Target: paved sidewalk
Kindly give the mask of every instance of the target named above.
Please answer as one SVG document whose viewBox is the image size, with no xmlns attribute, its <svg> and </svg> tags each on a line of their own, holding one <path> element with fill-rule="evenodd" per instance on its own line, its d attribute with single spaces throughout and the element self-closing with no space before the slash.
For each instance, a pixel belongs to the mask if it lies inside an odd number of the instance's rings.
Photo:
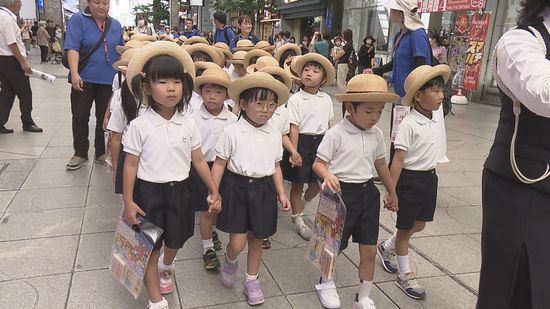
<svg viewBox="0 0 550 309">
<path fill-rule="evenodd" d="M 145 308 L 147 298 L 144 292 L 136 302 L 111 276 L 108 267 L 115 222 L 121 208 L 121 199 L 113 194 L 111 175 L 104 166 L 90 163 L 77 171 L 65 171 L 65 165 L 73 153 L 69 96 L 70 87 L 65 78 L 61 77 L 52 85 L 39 80 L 32 80 L 34 104 L 33 116 L 37 124 L 45 129 L 43 134 L 22 132 L 18 108 L 15 104 L 7 127 L 17 130 L 14 134 L 0 136 L 0 308 Z M 411 263 L 428 295 L 422 302 L 409 299 L 394 283 L 394 279 L 377 264 L 373 296 L 378 308 L 475 308 L 480 262 L 481 201 L 481 167 L 491 145 L 498 117 L 498 108 L 490 106 L 472 104 L 465 106 L 454 106 L 455 116 L 446 117 L 449 162 L 438 167 L 439 185 L 437 209 L 434 222 L 412 240 Z M 278 233 L 272 239 L 274 248 L 265 251 L 260 276 L 267 299 L 263 308 L 321 308 L 314 287 L 319 274 L 305 259 L 307 244 L 295 233 L 288 214 L 280 213 Z M 177 257 L 176 266 L 177 289 L 168 299 L 172 308 L 248 308 L 240 283 L 232 291 L 222 287 L 217 274 L 208 273 L 203 269 L 201 244 L 196 227 L 195 236 L 188 241 Z M 344 308 L 351 308 L 357 282 L 357 268 L 359 261 L 357 247 L 354 243 L 339 257 L 337 285 Z M 396 215 L 382 209 L 380 221 L 380 239 L 386 239 L 394 230 Z M 67 71 L 60 65 L 39 65 L 39 51 L 33 48 L 31 58 L 35 68 L 61 76 Z M 379 125 L 387 134 L 389 121 L 388 106 Z M 240 279 L 244 278 L 245 253 L 240 256 Z M 311 220 L 315 211 L 314 206 L 305 210 Z M 335 114 L 340 115 L 341 106 L 335 102 Z M 222 243 L 227 244 L 227 236 L 221 233 Z"/>
</svg>

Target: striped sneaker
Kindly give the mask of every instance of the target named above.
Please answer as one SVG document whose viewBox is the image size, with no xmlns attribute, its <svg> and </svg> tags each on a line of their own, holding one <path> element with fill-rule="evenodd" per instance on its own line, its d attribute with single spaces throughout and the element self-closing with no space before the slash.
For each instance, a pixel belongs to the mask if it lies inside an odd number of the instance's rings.
<svg viewBox="0 0 550 309">
<path fill-rule="evenodd" d="M 418 284 L 417 279 L 415 273 L 409 272 L 403 277 L 398 275 L 396 279 L 396 285 L 402 289 L 406 295 L 414 299 L 424 299 L 426 296 L 425 290 Z"/>
</svg>

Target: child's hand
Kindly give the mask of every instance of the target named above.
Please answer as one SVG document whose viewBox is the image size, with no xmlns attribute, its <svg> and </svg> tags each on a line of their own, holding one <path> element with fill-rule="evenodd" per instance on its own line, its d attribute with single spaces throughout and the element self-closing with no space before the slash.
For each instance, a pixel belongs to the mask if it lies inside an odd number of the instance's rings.
<svg viewBox="0 0 550 309">
<path fill-rule="evenodd" d="M 384 197 L 384 208 L 385 208 L 391 211 L 396 212 L 399 210 L 398 205 L 398 199 L 396 195 L 389 194 L 387 191 Z"/>
<path fill-rule="evenodd" d="M 137 215 L 145 216 L 145 212 L 134 202 L 133 201 L 130 203 L 125 205 L 124 209 L 124 213 L 123 215 L 126 222 L 132 225 L 135 225 L 140 223 L 137 219 Z"/>
<path fill-rule="evenodd" d="M 220 194 L 216 190 L 216 192 L 209 194 L 207 198 L 207 202 L 209 206 L 208 212 L 211 213 L 218 214 L 221 210 L 222 205 L 221 204 L 221 198 Z"/>
<path fill-rule="evenodd" d="M 291 204 L 290 201 L 285 194 L 282 194 L 278 196 L 279 201 L 281 205 L 281 207 L 284 212 L 288 212 L 291 208 Z"/>
<path fill-rule="evenodd" d="M 291 163 L 291 167 L 302 166 L 302 158 L 300 154 L 296 151 L 290 155 L 289 162 Z"/>
<path fill-rule="evenodd" d="M 323 184 L 321 185 L 321 189 L 323 189 L 323 190 L 328 187 L 333 193 L 336 193 L 340 191 L 340 186 L 339 181 L 336 176 L 335 176 L 332 174 L 328 174 L 325 178 Z"/>
</svg>

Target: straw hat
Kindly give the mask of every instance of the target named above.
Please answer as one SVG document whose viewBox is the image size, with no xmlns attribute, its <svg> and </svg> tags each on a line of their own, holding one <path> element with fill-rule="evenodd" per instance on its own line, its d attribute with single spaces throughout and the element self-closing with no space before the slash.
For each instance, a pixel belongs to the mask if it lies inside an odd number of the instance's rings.
<svg viewBox="0 0 550 309">
<path fill-rule="evenodd" d="M 195 76 L 195 66 L 189 54 L 182 48 L 175 43 L 166 41 L 156 41 L 136 50 L 129 62 L 126 77 L 129 85 L 131 85 L 134 77 L 143 72 L 144 65 L 153 57 L 161 55 L 168 55 L 174 57 L 182 64 L 184 71 L 189 74 L 194 80 Z M 130 86 L 130 90 L 133 91 L 131 88 Z"/>
<path fill-rule="evenodd" d="M 177 43 L 180 45 L 184 44 L 187 40 L 187 37 L 183 35 L 180 35 L 177 40 Z"/>
<path fill-rule="evenodd" d="M 399 99 L 399 96 L 394 93 L 388 92 L 387 83 L 385 79 L 377 75 L 371 74 L 359 74 L 350 79 L 347 85 L 345 94 L 335 94 L 336 99 L 342 102 L 380 103 L 393 102 Z"/>
<path fill-rule="evenodd" d="M 223 57 L 220 57 L 220 55 L 217 50 L 217 49 L 212 46 L 202 43 L 196 43 L 192 45 L 184 45 L 188 53 L 189 53 L 192 57 L 195 52 L 202 52 L 206 54 L 211 58 L 213 62 L 221 66 L 223 65 L 225 61 Z"/>
<path fill-rule="evenodd" d="M 198 61 L 194 63 L 195 65 L 196 75 L 199 76 L 198 72 L 202 70 L 203 71 L 207 70 L 208 69 L 221 69 L 218 65 L 212 62 L 211 62 Z"/>
<path fill-rule="evenodd" d="M 284 69 L 291 78 L 292 80 L 301 82 L 301 79 L 298 73 L 292 70 L 292 62 L 296 61 L 302 55 L 298 55 L 296 56 L 292 56 L 286 59 L 284 65 Z"/>
<path fill-rule="evenodd" d="M 320 64 L 324 68 L 326 73 L 325 80 L 321 83 L 320 87 L 330 84 L 334 81 L 335 75 L 335 70 L 332 64 L 327 58 L 320 54 L 314 53 L 309 53 L 302 56 L 292 61 L 291 65 L 291 69 L 300 76 L 306 63 L 311 62 L 315 62 Z"/>
<path fill-rule="evenodd" d="M 237 41 L 234 51 L 248 51 L 253 49 L 254 48 L 254 44 L 250 40 L 244 39 L 245 40 L 241 40 Z"/>
<path fill-rule="evenodd" d="M 302 55 L 301 50 L 299 46 L 295 44 L 291 43 L 287 43 L 283 45 L 278 49 L 276 50 L 274 54 L 274 58 L 279 62 L 281 57 L 284 52 L 288 50 L 292 50 L 294 51 L 296 55 Z"/>
<path fill-rule="evenodd" d="M 187 45 L 193 45 L 198 43 L 202 43 L 207 45 L 211 45 L 210 44 L 205 38 L 198 36 L 193 36 L 193 37 L 186 39 L 184 44 Z"/>
<path fill-rule="evenodd" d="M 404 14 L 404 24 L 406 28 L 412 31 L 425 27 L 418 13 L 418 0 L 387 0 L 385 4 L 384 4 L 388 10 L 394 9 L 395 10 L 402 11 Z"/>
<path fill-rule="evenodd" d="M 252 64 L 245 68 L 249 74 L 258 71 L 262 68 L 267 67 L 278 67 L 278 62 L 271 56 L 262 56 L 257 59 L 256 64 Z"/>
<path fill-rule="evenodd" d="M 264 56 L 273 57 L 267 51 L 259 49 L 254 49 L 252 50 L 247 52 L 243 59 L 243 65 L 246 69 L 249 66 L 254 58 L 258 58 Z"/>
<path fill-rule="evenodd" d="M 266 73 L 262 72 L 254 72 L 236 80 L 229 86 L 229 96 L 235 103 L 239 104 L 240 95 L 243 91 L 254 88 L 263 88 L 268 89 L 276 93 L 278 98 L 277 105 L 280 106 L 286 103 L 289 96 L 289 92 L 287 87 L 282 83 L 278 81 L 272 76 Z"/>
<path fill-rule="evenodd" d="M 258 41 L 254 46 L 255 49 L 261 49 L 267 51 L 271 53 L 273 53 L 273 51 L 275 47 L 274 45 L 270 45 L 269 42 L 265 41 L 261 40 L 263 41 Z"/>
<path fill-rule="evenodd" d="M 234 53 L 231 61 L 230 62 L 230 63 L 235 64 L 243 64 L 243 60 L 247 53 L 246 51 L 238 51 Z"/>
<path fill-rule="evenodd" d="M 220 42 L 218 42 L 213 45 L 213 46 L 221 50 L 225 56 L 231 59 L 233 58 L 233 54 L 231 53 L 230 48 L 226 43 Z"/>
<path fill-rule="evenodd" d="M 137 33 L 131 36 L 131 40 L 144 41 L 148 41 L 152 42 L 157 40 L 158 39 L 154 36 L 140 33 Z"/>
<path fill-rule="evenodd" d="M 420 66 L 413 70 L 407 77 L 404 84 L 404 87 L 406 94 L 401 103 L 406 106 L 414 106 L 413 98 L 416 93 L 419 89 L 429 81 L 434 78 L 438 76 L 444 77 L 443 78 L 446 83 L 450 76 L 451 72 L 450 67 L 447 65 L 442 64 L 442 65 L 433 66 L 425 65 Z"/>
<path fill-rule="evenodd" d="M 264 67 L 258 70 L 258 72 L 262 72 L 267 73 L 271 75 L 279 76 L 287 87 L 289 91 L 292 87 L 292 80 L 290 75 L 283 69 L 278 66 L 267 66 L 269 67 Z"/>
<path fill-rule="evenodd" d="M 144 45 L 141 41 L 133 40 L 129 40 L 125 45 L 121 46 L 120 45 L 115 47 L 118 54 L 122 54 L 127 50 L 134 48 L 139 48 L 144 46 Z"/>
<path fill-rule="evenodd" d="M 124 42 L 128 42 L 130 39 L 130 38 L 127 32 L 123 32 L 123 38 Z"/>
<path fill-rule="evenodd" d="M 119 60 L 118 60 L 113 64 L 113 68 L 118 71 L 125 73 L 130 60 L 133 56 L 139 49 L 137 48 L 131 48 L 133 49 L 129 49 L 122 53 L 122 54 Z"/>
<path fill-rule="evenodd" d="M 229 76 L 223 69 L 219 68 L 207 68 L 203 73 L 203 74 L 195 79 L 194 87 L 195 92 L 200 93 L 200 87 L 205 84 L 210 84 L 219 85 L 228 88 L 231 83 L 231 80 Z"/>
</svg>

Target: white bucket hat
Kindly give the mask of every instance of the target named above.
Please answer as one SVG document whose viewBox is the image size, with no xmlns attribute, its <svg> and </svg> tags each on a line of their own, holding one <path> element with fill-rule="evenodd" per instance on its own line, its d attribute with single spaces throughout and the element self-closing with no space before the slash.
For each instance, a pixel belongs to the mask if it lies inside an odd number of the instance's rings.
<svg viewBox="0 0 550 309">
<path fill-rule="evenodd" d="M 425 27 L 418 13 L 418 4 L 417 0 L 387 0 L 384 5 L 389 10 L 393 9 L 404 12 L 404 24 L 406 28 L 412 31 Z"/>
</svg>

